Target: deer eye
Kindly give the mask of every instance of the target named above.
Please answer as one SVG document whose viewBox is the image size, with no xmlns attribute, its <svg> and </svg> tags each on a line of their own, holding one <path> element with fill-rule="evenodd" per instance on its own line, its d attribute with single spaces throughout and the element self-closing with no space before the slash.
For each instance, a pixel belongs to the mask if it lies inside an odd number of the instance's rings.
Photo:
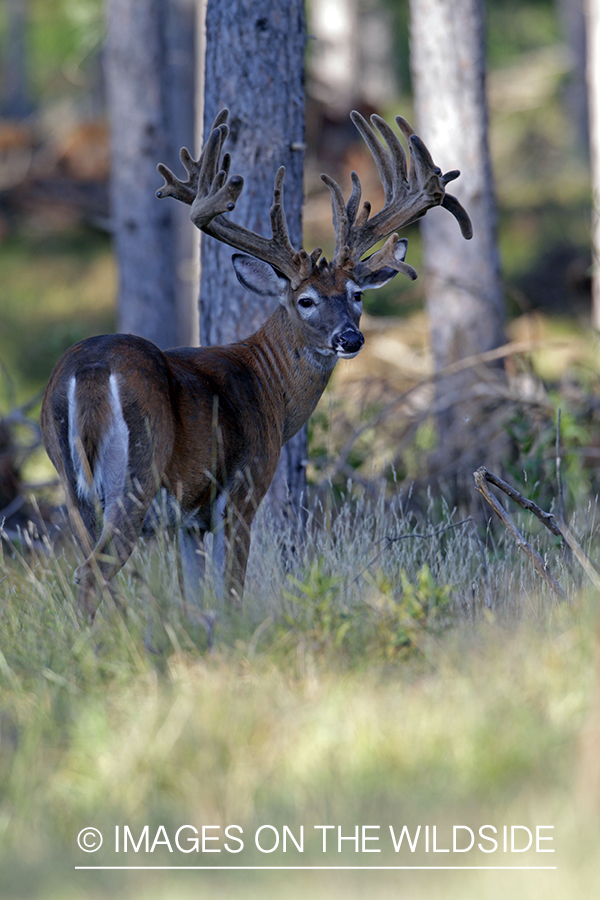
<svg viewBox="0 0 600 900">
<path fill-rule="evenodd" d="M 305 309 L 307 309 L 314 306 L 315 301 L 311 297 L 306 296 L 299 298 L 298 303 L 299 306 Z"/>
<path fill-rule="evenodd" d="M 361 303 L 363 298 L 363 293 L 362 291 L 359 291 L 355 292 L 352 299 L 356 302 Z"/>
</svg>

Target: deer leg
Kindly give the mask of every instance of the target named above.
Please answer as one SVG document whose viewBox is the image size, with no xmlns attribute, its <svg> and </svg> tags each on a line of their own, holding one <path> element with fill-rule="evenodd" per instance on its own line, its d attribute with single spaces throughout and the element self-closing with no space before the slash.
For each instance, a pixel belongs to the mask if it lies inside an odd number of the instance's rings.
<svg viewBox="0 0 600 900">
<path fill-rule="evenodd" d="M 242 602 L 247 564 L 249 555 L 251 538 L 251 526 L 258 506 L 262 497 L 256 502 L 253 488 L 249 488 L 237 504 L 234 497 L 229 498 L 225 512 L 222 529 L 224 550 L 223 569 L 223 584 L 222 593 L 225 599 L 236 606 L 240 606 Z"/>
<path fill-rule="evenodd" d="M 251 522 L 246 519 L 241 522 L 236 522 L 234 528 L 225 527 L 226 555 L 224 585 L 223 593 L 227 600 L 236 606 L 241 606 L 243 595 L 245 579 L 251 540 Z"/>
<path fill-rule="evenodd" d="M 76 496 L 69 482 L 63 482 L 67 488 L 66 492 L 67 504 L 67 511 L 72 530 L 78 544 L 85 556 L 89 555 L 98 539 L 99 528 L 97 506 L 85 499 L 81 499 Z"/>
<path fill-rule="evenodd" d="M 255 508 L 247 505 L 242 515 L 230 496 L 224 490 L 218 497 L 214 505 L 212 528 L 213 535 L 212 556 L 212 576 L 216 599 L 230 601 L 238 607 L 241 603 L 245 574 L 250 544 L 250 527 L 255 512 Z"/>
<path fill-rule="evenodd" d="M 78 586 L 77 606 L 80 611 L 93 619 L 99 602 L 97 589 L 105 587 L 127 562 L 134 548 L 142 529 L 143 522 L 151 501 L 145 503 L 130 493 L 126 497 L 118 499 L 105 508 L 103 529 L 97 544 L 84 562 L 75 572 L 75 581 Z"/>
<path fill-rule="evenodd" d="M 184 611 L 187 616 L 187 604 L 200 607 L 202 596 L 202 587 L 204 583 L 205 568 L 204 529 L 181 525 L 178 534 L 178 579 L 184 605 Z"/>
</svg>

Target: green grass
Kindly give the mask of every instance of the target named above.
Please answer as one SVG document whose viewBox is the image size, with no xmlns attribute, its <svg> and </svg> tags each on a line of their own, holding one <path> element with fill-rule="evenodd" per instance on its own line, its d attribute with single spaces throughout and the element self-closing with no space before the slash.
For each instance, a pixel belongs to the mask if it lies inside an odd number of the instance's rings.
<svg viewBox="0 0 600 900">
<path fill-rule="evenodd" d="M 356 824 L 379 825 L 383 837 L 391 826 L 436 825 L 440 834 L 455 824 L 553 824 L 559 872 L 553 885 L 571 884 L 570 897 L 591 896 L 575 890 L 576 879 L 599 875 L 585 849 L 598 833 L 600 796 L 581 788 L 598 778 L 597 756 L 586 749 L 599 725 L 592 710 L 599 701 L 597 597 L 577 589 L 570 604 L 559 604 L 537 585 L 526 561 L 500 538 L 488 547 L 494 608 L 485 607 L 480 558 L 470 526 L 459 526 L 435 538 L 380 542 L 385 535 L 411 534 L 417 522 L 400 511 L 349 499 L 323 525 L 312 524 L 296 558 L 281 553 L 285 537 L 263 518 L 256 535 L 243 613 L 219 608 L 208 590 L 203 604 L 217 613 L 214 647 L 208 651 L 206 633 L 195 617 L 185 618 L 178 592 L 173 544 L 167 538 L 141 547 L 118 581 L 125 612 L 104 601 L 92 628 L 76 619 L 72 578 L 76 555 L 70 544 L 5 553 L 0 569 L 0 861 L 7 897 L 201 897 L 217 890 L 227 896 L 277 896 L 284 887 L 278 873 L 235 875 L 190 874 L 188 881 L 156 873 L 74 873 L 75 864 L 233 865 L 298 864 L 438 864 L 426 854 L 396 856 L 388 851 L 375 857 L 333 847 L 323 856 L 314 825 L 335 823 L 351 835 Z M 362 896 L 367 884 L 379 884 L 383 896 L 392 895 L 400 877 L 414 896 L 503 896 L 499 885 L 513 883 L 519 897 L 537 896 L 529 873 L 502 873 L 451 873 L 452 885 L 433 873 L 362 874 L 350 883 L 346 873 L 292 874 L 284 884 L 300 897 L 308 882 L 316 896 Z M 118 856 L 110 849 L 116 823 L 139 836 L 147 823 L 152 837 L 161 824 L 172 839 L 179 825 L 241 825 L 247 843 L 240 855 L 154 852 Z M 259 854 L 249 836 L 264 823 L 308 834 L 305 854 Z M 108 843 L 97 856 L 81 853 L 74 842 L 81 827 L 100 827 Z M 479 854 L 453 857 L 456 864 L 506 864 L 506 859 Z M 541 539 L 552 568 L 573 589 L 556 551 Z M 540 856 L 522 853 L 515 863 L 540 864 Z M 431 531 L 433 523 L 420 522 L 419 533 Z"/>
</svg>

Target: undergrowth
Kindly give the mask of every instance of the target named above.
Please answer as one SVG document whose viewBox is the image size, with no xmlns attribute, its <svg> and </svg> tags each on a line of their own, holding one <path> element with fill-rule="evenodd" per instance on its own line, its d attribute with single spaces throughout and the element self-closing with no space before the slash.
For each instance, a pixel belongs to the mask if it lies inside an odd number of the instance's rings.
<svg viewBox="0 0 600 900">
<path fill-rule="evenodd" d="M 0 566 L 0 864 L 21 887 L 30 878 L 29 896 L 61 897 L 66 871 L 85 862 L 74 841 L 85 824 L 111 831 L 117 823 L 175 830 L 181 824 L 223 826 L 236 822 L 246 831 L 267 822 L 311 829 L 315 823 L 408 823 L 481 819 L 533 821 L 541 807 L 550 818 L 571 809 L 576 773 L 582 769 L 581 736 L 598 690 L 594 664 L 597 600 L 570 573 L 560 551 L 545 535 L 526 531 L 572 596 L 561 604 L 536 582 L 527 560 L 499 534 L 488 533 L 484 546 L 492 607 L 487 607 L 483 559 L 472 521 L 461 522 L 448 510 L 443 519 L 418 519 L 400 505 L 349 497 L 333 513 L 310 516 L 301 540 L 262 515 L 255 530 L 243 611 L 224 609 L 207 588 L 201 609 L 184 612 L 177 581 L 176 546 L 168 535 L 143 543 L 117 580 L 120 607 L 105 597 L 92 627 L 76 616 L 73 572 L 79 560 L 72 543 L 27 534 L 4 548 Z M 593 555 L 592 530 L 596 528 L 591 506 L 572 523 L 579 539 Z M 136 853 L 135 864 L 174 861 L 165 849 L 153 855 Z M 135 890 L 118 881 L 123 896 L 155 896 L 148 885 Z M 241 862 L 265 862 L 249 847 Z M 116 890 L 94 882 L 98 898 Z M 108 851 L 93 862 L 115 862 Z"/>
</svg>

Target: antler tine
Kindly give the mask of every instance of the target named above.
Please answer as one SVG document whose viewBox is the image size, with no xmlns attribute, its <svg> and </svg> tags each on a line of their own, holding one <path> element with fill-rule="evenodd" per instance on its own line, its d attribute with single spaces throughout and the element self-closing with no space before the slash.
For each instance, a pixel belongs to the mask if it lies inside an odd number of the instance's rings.
<svg viewBox="0 0 600 900">
<path fill-rule="evenodd" d="M 215 177 L 220 170 L 220 159 L 222 147 L 229 133 L 229 129 L 226 124 L 222 124 L 218 127 L 213 129 L 196 165 L 198 169 L 198 190 L 207 193 L 209 192 Z"/>
<path fill-rule="evenodd" d="M 419 183 L 424 184 L 428 178 L 432 175 L 436 176 L 440 182 L 439 187 L 443 196 L 444 186 L 441 182 L 442 170 L 434 164 L 433 160 L 429 151 L 424 143 L 418 135 L 414 134 L 409 138 L 409 151 L 410 159 L 409 182 L 410 187 L 418 188 Z"/>
<path fill-rule="evenodd" d="M 459 225 L 462 236 L 469 241 L 473 236 L 473 230 L 471 221 L 466 211 L 455 196 L 446 193 L 442 201 L 441 206 L 450 212 L 456 219 Z"/>
<path fill-rule="evenodd" d="M 409 141 L 410 137 L 415 134 L 415 131 L 405 118 L 399 115 L 398 114 L 395 118 L 396 123 L 403 134 L 407 141 Z"/>
<path fill-rule="evenodd" d="M 442 205 L 456 217 L 464 238 L 472 237 L 472 228 L 468 215 L 455 197 L 445 193 L 446 185 L 460 174 L 455 169 L 443 176 L 441 169 L 435 165 L 427 148 L 406 120 L 400 116 L 395 117 L 398 127 L 407 140 L 410 166 L 401 142 L 385 120 L 376 115 L 371 116 L 372 128 L 360 114 L 352 111 L 351 119 L 368 146 L 377 166 L 384 190 L 385 200 L 383 208 L 370 218 L 370 205 L 366 202 L 357 216 L 356 212 L 360 199 L 360 184 L 353 174 L 353 192 L 345 212 L 349 221 L 346 240 L 348 249 L 344 263 L 350 267 L 358 262 L 363 254 L 382 238 L 387 238 L 398 229 L 419 219 L 433 206 Z M 380 251 L 369 258 L 369 267 L 389 265 L 413 277 L 414 271 L 403 263 L 396 247 L 397 240 L 390 239 Z M 381 134 L 386 146 L 382 145 L 373 128 Z M 336 232 L 336 263 L 339 240 Z M 325 181 L 333 192 L 330 182 L 324 177 Z M 334 207 L 334 225 L 336 217 Z"/>
<path fill-rule="evenodd" d="M 352 171 L 351 174 L 352 186 L 352 192 L 346 207 L 347 218 L 350 226 L 354 224 L 360 203 L 361 193 L 361 186 L 359 178 L 356 172 Z"/>
<path fill-rule="evenodd" d="M 221 150 L 229 132 L 227 123 L 228 109 L 222 109 L 216 117 L 211 132 L 198 160 L 194 159 L 185 147 L 180 152 L 180 159 L 189 176 L 186 182 L 181 181 L 163 164 L 158 165 L 158 171 L 165 179 L 165 185 L 155 193 L 159 199 L 170 196 L 192 206 L 191 215 L 192 221 L 201 229 L 214 218 L 225 212 L 232 211 L 243 188 L 243 179 L 238 175 L 229 177 L 230 155 L 226 153 L 220 166 Z"/>
<path fill-rule="evenodd" d="M 211 127 L 211 132 L 217 128 L 221 125 L 226 123 L 229 116 L 229 110 L 227 107 L 223 107 L 217 114 L 215 118 Z"/>
<path fill-rule="evenodd" d="M 404 251 L 405 253 L 407 241 L 404 239 L 400 239 L 396 233 L 392 233 L 387 240 L 382 248 L 364 261 L 364 263 L 371 271 L 376 271 L 384 267 L 389 267 L 401 273 L 406 275 L 412 280 L 417 279 L 417 272 L 413 267 L 407 264 L 396 255 L 396 248 L 398 243 L 404 244 Z"/>
<path fill-rule="evenodd" d="M 352 111 L 350 116 L 353 123 L 365 141 L 375 161 L 384 189 L 384 194 L 386 202 L 392 199 L 393 195 L 393 185 L 392 170 L 388 154 L 376 136 L 372 128 L 360 113 L 356 111 Z"/>
<path fill-rule="evenodd" d="M 269 260 L 290 279 L 292 286 L 296 288 L 311 275 L 316 261 L 314 258 L 316 250 L 309 254 L 303 249 L 296 251 L 291 242 L 289 234 L 283 201 L 283 181 L 286 167 L 281 166 L 276 175 L 273 194 L 273 202 L 270 212 L 272 235 L 271 245 L 273 253 Z"/>
<path fill-rule="evenodd" d="M 377 128 L 384 138 L 388 147 L 391 160 L 392 180 L 392 190 L 394 195 L 397 194 L 400 185 L 405 183 L 407 179 L 407 161 L 405 152 L 398 138 L 392 129 L 385 120 L 375 114 L 371 116 L 371 120 Z"/>
<path fill-rule="evenodd" d="M 315 270 L 321 251 L 317 249 L 310 255 L 303 250 L 296 251 L 290 240 L 283 202 L 284 166 L 279 169 L 275 179 L 270 217 L 272 237 L 268 239 L 231 221 L 224 213 L 232 211 L 243 188 L 243 178 L 238 175 L 229 176 L 231 160 L 230 153 L 220 154 L 230 129 L 227 124 L 228 110 L 223 108 L 216 116 L 210 135 L 198 160 L 194 160 L 186 149 L 182 150 L 180 156 L 189 177 L 185 183 L 181 181 L 165 166 L 159 165 L 159 170 L 165 179 L 165 184 L 157 193 L 158 197 L 172 196 L 192 206 L 190 217 L 195 225 L 207 234 L 239 250 L 245 251 L 275 267 L 296 287 Z"/>
<path fill-rule="evenodd" d="M 189 205 L 193 204 L 196 194 L 194 180 L 191 178 L 184 182 L 177 178 L 174 174 L 166 165 L 159 163 L 157 166 L 157 170 L 164 179 L 164 184 L 156 192 L 156 196 L 159 200 L 170 196 Z"/>
<path fill-rule="evenodd" d="M 281 165 L 276 174 L 273 192 L 273 202 L 270 211 L 270 217 L 273 240 L 278 244 L 285 247 L 291 254 L 295 254 L 295 250 L 290 242 L 286 216 L 283 204 L 283 181 L 285 173 L 285 167 Z"/>
<path fill-rule="evenodd" d="M 229 113 L 228 109 L 224 108 L 218 114 L 213 123 L 209 137 L 198 160 L 194 160 L 186 147 L 182 148 L 179 155 L 182 164 L 188 175 L 188 179 L 184 182 L 177 178 L 171 170 L 163 164 L 158 164 L 157 169 L 165 180 L 165 184 L 155 192 L 158 199 L 162 199 L 170 196 L 191 206 L 197 196 L 200 181 L 204 181 L 203 186 L 206 190 L 206 176 L 209 172 L 211 183 L 217 170 L 222 146 L 228 134 L 229 129 L 226 123 Z"/>
<path fill-rule="evenodd" d="M 321 178 L 330 190 L 332 206 L 332 216 L 335 238 L 335 247 L 333 259 L 333 264 L 337 266 L 343 265 L 348 253 L 349 227 L 349 219 L 342 191 L 337 182 L 332 178 L 326 174 L 322 174 Z"/>
</svg>

